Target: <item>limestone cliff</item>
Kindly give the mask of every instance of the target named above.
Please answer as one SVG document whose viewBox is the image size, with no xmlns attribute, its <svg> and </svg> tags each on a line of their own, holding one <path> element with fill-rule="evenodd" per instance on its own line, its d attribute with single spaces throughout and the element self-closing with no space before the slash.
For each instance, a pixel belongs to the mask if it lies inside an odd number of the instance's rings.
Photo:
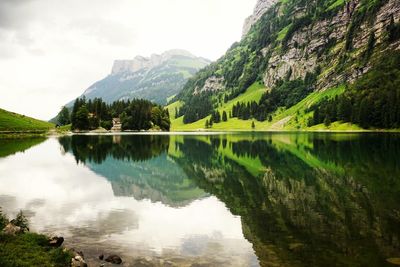
<svg viewBox="0 0 400 267">
<path fill-rule="evenodd" d="M 249 32 L 251 28 L 265 13 L 265 12 L 277 2 L 277 0 L 259 0 L 256 5 L 254 9 L 253 14 L 246 19 L 244 23 L 243 28 L 242 37 L 244 37 Z"/>
<path fill-rule="evenodd" d="M 268 47 L 264 48 L 263 53 L 266 54 L 271 53 L 268 63 L 269 68 L 265 72 L 263 80 L 266 87 L 272 88 L 278 80 L 284 79 L 290 71 L 290 80 L 304 78 L 307 72 L 313 72 L 318 65 L 324 66 L 327 70 L 321 77 L 318 89 L 324 89 L 338 83 L 349 81 L 353 81 L 366 72 L 370 68 L 368 66 L 349 68 L 345 73 L 339 74 L 335 68 L 329 68 L 346 52 L 342 49 L 345 44 L 349 28 L 353 20 L 354 12 L 359 6 L 361 0 L 351 0 L 333 17 L 317 21 L 312 24 L 302 28 L 295 32 L 286 44 L 286 51 L 284 52 Z M 393 16 L 394 21 L 400 21 L 400 3 L 396 0 L 389 0 L 377 11 L 375 16 L 369 20 L 364 21 L 355 35 L 352 44 L 353 48 L 362 50 L 366 47 L 370 34 L 374 33 L 377 45 L 383 42 L 385 37 L 385 30 Z M 334 42 L 335 45 L 329 54 L 322 54 L 325 49 Z M 392 45 L 394 49 L 400 49 L 400 43 L 398 42 Z M 360 54 L 355 54 L 350 56 L 355 60 Z"/>
</svg>

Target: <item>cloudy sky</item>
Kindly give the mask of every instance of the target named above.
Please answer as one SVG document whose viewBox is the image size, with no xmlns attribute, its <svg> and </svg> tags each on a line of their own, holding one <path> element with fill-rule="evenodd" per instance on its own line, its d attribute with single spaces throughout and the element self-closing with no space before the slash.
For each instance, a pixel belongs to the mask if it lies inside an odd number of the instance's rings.
<svg viewBox="0 0 400 267">
<path fill-rule="evenodd" d="M 257 0 L 0 0 L 0 108 L 47 120 L 54 116 L 63 104 L 77 97 L 94 82 L 105 77 L 110 71 L 114 59 L 130 59 L 137 55 L 147 56 L 153 53 L 159 53 L 173 48 L 185 49 L 196 55 L 214 60 L 221 56 L 232 43 L 240 39 L 244 19 L 251 14 Z"/>
</svg>

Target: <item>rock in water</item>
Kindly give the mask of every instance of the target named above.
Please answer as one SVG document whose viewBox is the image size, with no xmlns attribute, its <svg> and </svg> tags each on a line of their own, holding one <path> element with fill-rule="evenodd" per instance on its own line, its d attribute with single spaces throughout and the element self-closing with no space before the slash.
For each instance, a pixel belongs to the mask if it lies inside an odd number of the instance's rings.
<svg viewBox="0 0 400 267">
<path fill-rule="evenodd" d="M 82 256 L 78 255 L 76 255 L 73 259 L 72 257 L 71 263 L 71 267 L 86 267 L 88 266 L 86 262 L 84 260 Z"/>
<path fill-rule="evenodd" d="M 102 253 L 99 257 L 100 260 L 103 260 L 104 259 L 104 255 Z"/>
<path fill-rule="evenodd" d="M 122 259 L 119 256 L 115 255 L 111 255 L 109 256 L 104 260 L 107 262 L 109 262 L 115 264 L 120 264 L 122 263 Z"/>
<path fill-rule="evenodd" d="M 388 262 L 394 265 L 399 265 L 400 267 L 400 258 L 391 258 L 387 259 L 387 261 Z"/>
<path fill-rule="evenodd" d="M 53 247 L 57 248 L 61 246 L 64 241 L 64 238 L 63 237 L 59 237 L 55 236 L 51 238 L 50 237 L 49 244 L 52 248 Z"/>
</svg>

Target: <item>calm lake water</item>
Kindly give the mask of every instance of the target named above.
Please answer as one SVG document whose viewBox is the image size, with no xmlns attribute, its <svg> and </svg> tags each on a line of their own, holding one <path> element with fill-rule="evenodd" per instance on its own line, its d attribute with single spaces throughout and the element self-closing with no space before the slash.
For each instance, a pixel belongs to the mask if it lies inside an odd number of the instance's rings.
<svg viewBox="0 0 400 267">
<path fill-rule="evenodd" d="M 0 206 L 11 217 L 21 210 L 28 216 L 34 231 L 65 236 L 67 245 L 83 251 L 88 262 L 99 267 L 98 255 L 119 254 L 127 266 L 390 266 L 400 258 L 400 136 L 392 134 L 338 134 L 234 133 L 229 134 L 167 135 L 81 135 L 45 139 L 41 138 L 10 140 L 0 140 Z"/>
</svg>

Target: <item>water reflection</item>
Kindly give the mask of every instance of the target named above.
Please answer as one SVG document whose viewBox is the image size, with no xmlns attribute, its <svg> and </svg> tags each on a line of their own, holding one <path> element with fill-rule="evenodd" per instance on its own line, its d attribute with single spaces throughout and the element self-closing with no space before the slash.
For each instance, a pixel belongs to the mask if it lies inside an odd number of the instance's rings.
<svg viewBox="0 0 400 267">
<path fill-rule="evenodd" d="M 184 171 L 171 157 L 168 152 L 169 151 L 170 137 L 157 135 L 139 135 L 132 138 L 132 136 L 84 136 L 64 137 L 58 139 L 64 151 L 72 153 L 78 163 L 83 163 L 93 171 L 98 174 L 108 179 L 111 183 L 113 191 L 115 196 L 133 196 L 136 200 L 149 199 L 155 202 L 161 201 L 164 204 L 175 207 L 184 206 L 190 203 L 194 200 L 207 196 L 207 194 L 197 186 L 193 180 L 188 178 Z"/>
<path fill-rule="evenodd" d="M 398 135 L 353 134 L 222 134 L 218 135 L 173 135 L 75 136 L 49 140 L 25 152 L 0 160 L 0 172 L 10 174 L 0 179 L 0 205 L 14 213 L 19 207 L 28 210 L 36 228 L 42 231 L 55 231 L 71 237 L 72 242 L 85 248 L 90 247 L 93 255 L 105 249 L 111 249 L 127 256 L 146 255 L 175 259 L 175 264 L 187 266 L 195 262 L 218 266 L 389 266 L 386 258 L 400 258 L 400 144 Z"/>
<path fill-rule="evenodd" d="M 45 142 L 26 151 L 0 160 L 0 172 L 9 174 L 0 178 L 0 206 L 4 207 L 4 211 L 12 216 L 21 208 L 28 216 L 34 230 L 46 233 L 60 234 L 66 237 L 66 244 L 84 250 L 90 264 L 98 264 L 96 258 L 101 253 L 115 253 L 122 256 L 128 267 L 136 257 L 147 256 L 157 264 L 159 257 L 166 262 L 170 261 L 185 265 L 189 265 L 195 262 L 202 262 L 213 265 L 231 266 L 257 266 L 257 260 L 249 242 L 243 236 L 240 219 L 229 212 L 223 203 L 196 187 L 184 177 L 162 184 L 156 184 L 153 190 L 159 188 L 171 194 L 168 185 L 181 186 L 183 193 L 177 199 L 182 205 L 178 208 L 149 200 L 115 195 L 113 181 L 90 169 L 99 157 L 87 158 L 86 165 L 75 161 L 78 154 L 70 153 L 54 139 L 50 139 Z M 118 173 L 120 164 L 136 163 L 133 159 L 117 160 L 109 153 L 103 163 L 112 165 L 112 161 L 108 162 L 109 158 L 116 160 L 113 169 Z M 183 204 L 179 201 L 183 198 L 190 201 Z M 140 165 L 132 165 L 132 171 Z M 78 146 L 78 151 L 86 151 Z M 131 173 L 129 179 L 136 178 Z M 154 159 L 160 156 L 154 153 Z M 75 143 L 74 137 L 70 141 Z M 149 144 L 143 141 L 143 145 Z M 194 253 L 192 248 L 196 248 Z"/>
</svg>

